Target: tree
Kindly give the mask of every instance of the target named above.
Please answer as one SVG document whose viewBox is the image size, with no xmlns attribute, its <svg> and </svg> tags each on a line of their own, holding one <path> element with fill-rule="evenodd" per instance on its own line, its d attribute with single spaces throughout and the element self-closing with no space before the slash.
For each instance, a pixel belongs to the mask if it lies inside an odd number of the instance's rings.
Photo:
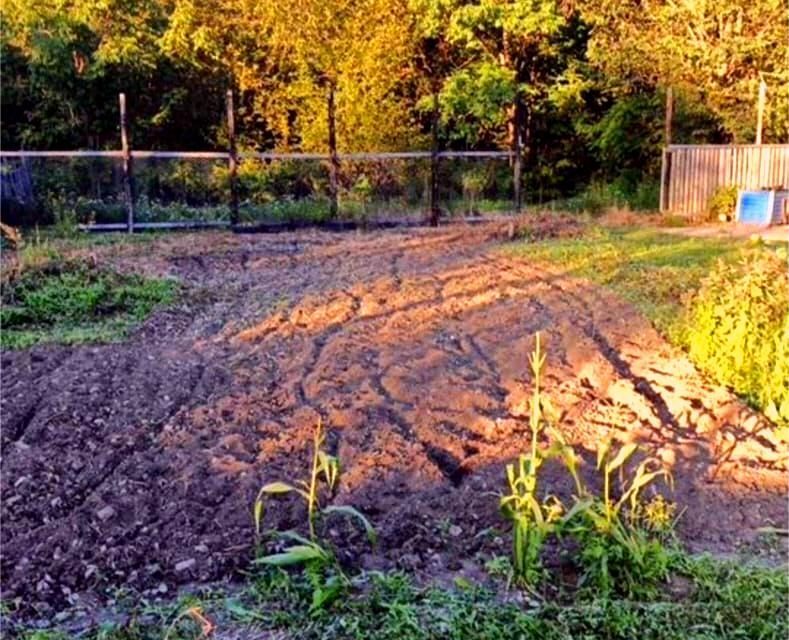
<svg viewBox="0 0 789 640">
<path fill-rule="evenodd" d="M 4 28 L 1 43 L 5 89 L 10 86 L 9 96 L 4 89 L 2 109 L 3 121 L 12 126 L 3 130 L 3 144 L 36 148 L 117 147 L 117 94 L 122 91 L 128 93 L 135 142 L 153 147 L 175 144 L 204 148 L 211 143 L 211 131 L 219 113 L 223 89 L 212 74 L 195 75 L 186 67 L 166 58 L 161 52 L 159 41 L 167 25 L 166 3 L 149 0 L 122 2 L 118 0 L 46 0 L 30 3 L 19 0 L 9 0 L 2 6 Z M 200 110 L 195 110 L 189 96 L 201 94 Z"/>
<path fill-rule="evenodd" d="M 640 0 L 580 0 L 582 15 L 593 27 L 589 50 L 590 60 L 609 77 L 625 84 L 638 83 L 655 87 L 672 87 L 688 99 L 701 103 L 718 118 L 728 135 L 736 142 L 752 142 L 755 125 L 755 106 L 760 77 L 768 78 L 770 88 L 765 139 L 786 140 L 789 133 L 789 29 L 786 0 L 722 0 L 718 2 L 703 0 L 651 0 L 647 3 Z"/>
<path fill-rule="evenodd" d="M 404 2 L 396 0 L 284 0 L 264 3 L 247 0 L 176 0 L 169 27 L 163 40 L 166 52 L 205 68 L 225 68 L 242 92 L 250 96 L 251 111 L 266 122 L 278 148 L 325 152 L 329 135 L 328 101 L 332 93 L 334 102 L 337 148 L 347 150 L 386 150 L 408 147 L 415 130 L 415 122 L 408 104 L 408 84 L 414 75 L 411 66 L 412 49 L 411 20 Z"/>
<path fill-rule="evenodd" d="M 561 36 L 566 36 L 571 23 L 571 13 L 563 12 L 560 3 L 553 0 L 477 0 L 413 0 L 414 9 L 420 17 L 422 33 L 427 37 L 444 39 L 456 49 L 459 63 L 444 81 L 441 96 L 442 111 L 447 124 L 451 124 L 457 135 L 471 142 L 505 143 L 515 151 L 521 136 L 528 150 L 534 128 L 534 118 L 547 101 L 553 85 L 562 81 L 562 74 L 567 68 Z"/>
</svg>

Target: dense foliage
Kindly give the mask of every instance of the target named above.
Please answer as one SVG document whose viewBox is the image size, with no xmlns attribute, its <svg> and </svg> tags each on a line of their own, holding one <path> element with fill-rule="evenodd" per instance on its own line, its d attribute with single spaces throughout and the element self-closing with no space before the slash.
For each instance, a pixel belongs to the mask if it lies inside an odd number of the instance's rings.
<svg viewBox="0 0 789 640">
<path fill-rule="evenodd" d="M 223 146 L 227 138 L 222 116 L 225 90 L 234 88 L 243 147 L 260 149 L 327 150 L 330 120 L 335 123 L 338 150 L 402 150 L 428 146 L 436 105 L 440 113 L 439 137 L 443 146 L 459 148 L 522 147 L 527 190 L 549 193 L 573 191 L 596 175 L 634 188 L 644 172 L 654 174 L 659 160 L 665 88 L 672 86 L 677 98 L 674 141 L 752 141 L 755 97 L 760 77 L 768 83 L 765 142 L 783 141 L 789 130 L 789 101 L 785 55 L 788 28 L 783 0 L 667 3 L 537 0 L 286 0 L 274 3 L 239 0 L 76 0 L 8 1 L 2 6 L 2 143 L 5 148 L 117 148 L 117 92 L 127 92 L 136 148 L 198 149 Z"/>
<path fill-rule="evenodd" d="M 705 280 L 691 303 L 685 339 L 691 356 L 695 362 L 721 382 L 730 386 L 778 422 L 789 423 L 789 281 L 785 251 L 777 252 L 755 250 L 746 254 L 736 263 L 719 263 Z"/>
</svg>

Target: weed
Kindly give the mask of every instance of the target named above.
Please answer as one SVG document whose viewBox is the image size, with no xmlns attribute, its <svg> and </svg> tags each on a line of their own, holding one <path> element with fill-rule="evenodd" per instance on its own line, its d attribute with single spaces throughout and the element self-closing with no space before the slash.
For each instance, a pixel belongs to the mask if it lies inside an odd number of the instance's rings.
<svg viewBox="0 0 789 640">
<path fill-rule="evenodd" d="M 787 258 L 785 250 L 774 252 L 764 249 L 744 250 L 735 264 L 719 262 L 703 281 L 698 292 L 689 299 L 682 339 L 692 359 L 720 382 L 731 386 L 754 406 L 760 408 L 776 423 L 789 425 L 789 278 L 787 274 Z"/>
<path fill-rule="evenodd" d="M 738 190 L 736 186 L 719 187 L 709 200 L 707 206 L 707 212 L 708 220 L 713 221 L 725 221 L 733 218 L 736 206 Z"/>
<path fill-rule="evenodd" d="M 8 348 L 20 348 L 43 342 L 62 342 L 67 343 L 104 341 L 123 336 L 128 328 L 141 321 L 159 304 L 168 302 L 174 297 L 175 287 L 173 281 L 151 279 L 100 269 L 88 263 L 53 260 L 36 267 L 28 267 L 15 280 L 3 284 L 0 320 L 3 328 L 0 344 Z"/>
</svg>

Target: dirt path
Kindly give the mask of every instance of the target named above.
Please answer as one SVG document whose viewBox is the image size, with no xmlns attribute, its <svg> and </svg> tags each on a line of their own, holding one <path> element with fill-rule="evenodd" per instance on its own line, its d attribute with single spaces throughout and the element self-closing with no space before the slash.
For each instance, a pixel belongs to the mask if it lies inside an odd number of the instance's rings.
<svg viewBox="0 0 789 640">
<path fill-rule="evenodd" d="M 727 552 L 754 538 L 757 527 L 787 522 L 785 465 L 765 423 L 724 389 L 710 384 L 627 305 L 601 289 L 525 261 L 506 258 L 482 231 L 452 229 L 363 235 L 308 233 L 240 237 L 222 234 L 174 236 L 100 256 L 122 267 L 178 276 L 186 285 L 185 299 L 177 308 L 156 314 L 128 343 L 107 346 L 47 347 L 2 354 L 2 599 L 20 598 L 28 611 L 44 615 L 69 603 L 88 604 L 112 586 L 167 590 L 180 582 L 212 580 L 227 576 L 251 558 L 253 539 L 250 506 L 262 481 L 299 478 L 304 472 L 314 421 L 321 415 L 345 470 L 336 502 L 353 504 L 369 515 L 381 536 L 381 555 L 360 557 L 367 566 L 398 564 L 429 572 L 459 569 L 480 553 L 506 553 L 494 494 L 502 487 L 502 465 L 526 448 L 526 404 L 530 381 L 527 362 L 535 330 L 544 332 L 549 355 L 546 385 L 555 405 L 566 412 L 560 426 L 569 440 L 589 452 L 608 434 L 641 443 L 673 467 L 676 500 L 687 508 L 679 533 L 691 548 Z M 304 521 L 299 507 L 286 502 L 273 505 L 265 517 L 271 526 L 290 527 Z M 360 537 L 338 525 L 330 531 L 357 560 L 364 546 Z M 566 495 L 570 489 L 561 473 L 548 469 L 549 490 Z"/>
</svg>

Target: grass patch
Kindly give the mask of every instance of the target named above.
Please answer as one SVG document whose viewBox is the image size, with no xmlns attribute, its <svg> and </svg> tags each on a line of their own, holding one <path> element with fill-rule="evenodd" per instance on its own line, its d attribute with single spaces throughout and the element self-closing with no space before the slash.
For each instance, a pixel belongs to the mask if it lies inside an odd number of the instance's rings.
<svg viewBox="0 0 789 640">
<path fill-rule="evenodd" d="M 127 622 L 105 625 L 81 636 L 93 640 L 162 640 L 166 637 L 184 640 L 201 637 L 201 616 L 211 621 L 221 637 L 264 637 L 335 640 L 355 638 L 377 640 L 512 639 L 568 640 L 578 638 L 666 640 L 738 638 L 784 639 L 789 633 L 789 621 L 785 605 L 789 594 L 789 584 L 785 571 L 683 556 L 676 559 L 673 593 L 667 589 L 652 601 L 612 599 L 582 599 L 543 603 L 457 579 L 455 588 L 422 587 L 403 573 L 372 573 L 355 579 L 356 590 L 324 611 L 312 609 L 312 587 L 305 575 L 270 568 L 252 577 L 244 591 L 233 593 L 211 593 L 156 607 L 148 605 L 129 613 Z M 59 640 L 68 636 L 51 631 L 22 632 L 21 636 L 27 640 Z"/>
<path fill-rule="evenodd" d="M 23 348 L 46 342 L 55 342 L 68 344 L 117 340 L 125 336 L 130 329 L 146 318 L 157 305 L 170 302 L 175 294 L 175 283 L 169 280 L 145 278 L 137 275 L 121 274 L 84 262 L 55 260 L 24 270 L 21 275 L 2 286 L 2 308 L 0 312 L 0 345 L 4 348 Z"/>
<path fill-rule="evenodd" d="M 509 249 L 513 254 L 559 265 L 569 274 L 586 278 L 610 288 L 648 317 L 662 333 L 678 340 L 683 321 L 682 313 L 684 296 L 695 291 L 718 259 L 734 262 L 743 243 L 725 239 L 706 239 L 678 236 L 642 229 L 591 227 L 582 237 L 555 239 L 537 243 L 518 243 Z"/>
<path fill-rule="evenodd" d="M 583 277 L 610 288 L 641 311 L 672 342 L 686 349 L 694 363 L 719 382 L 730 386 L 754 407 L 763 411 L 777 424 L 785 425 L 789 419 L 789 389 L 786 382 L 789 358 L 785 344 L 789 321 L 787 310 L 786 249 L 753 244 L 747 251 L 745 242 L 735 240 L 685 237 L 647 229 L 620 228 L 616 229 L 595 226 L 579 237 L 520 243 L 509 249 L 514 254 L 555 264 L 571 275 Z"/>
</svg>

